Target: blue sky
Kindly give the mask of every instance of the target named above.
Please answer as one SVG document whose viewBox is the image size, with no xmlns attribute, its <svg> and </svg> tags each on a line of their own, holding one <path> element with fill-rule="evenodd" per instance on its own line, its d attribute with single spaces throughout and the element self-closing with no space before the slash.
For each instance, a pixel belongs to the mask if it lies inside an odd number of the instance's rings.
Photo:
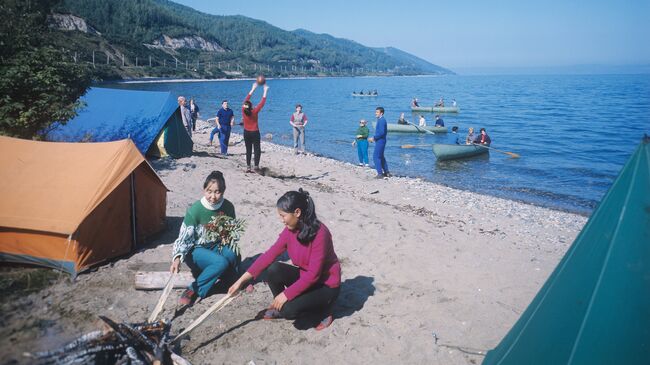
<svg viewBox="0 0 650 365">
<path fill-rule="evenodd" d="M 279 0 L 259 0 L 219 2 L 206 0 L 174 0 L 208 14 L 225 15 L 242 15 L 262 20 L 285 30 L 303 29 L 353 40 L 368 46 L 393 46 L 414 54 L 436 64 L 453 69 L 496 68 L 560 67 L 578 65 L 650 65 L 650 0 L 590 1 L 581 0 L 515 1 L 404 1 L 364 0 L 354 1 L 332 0 L 325 2 Z"/>
</svg>

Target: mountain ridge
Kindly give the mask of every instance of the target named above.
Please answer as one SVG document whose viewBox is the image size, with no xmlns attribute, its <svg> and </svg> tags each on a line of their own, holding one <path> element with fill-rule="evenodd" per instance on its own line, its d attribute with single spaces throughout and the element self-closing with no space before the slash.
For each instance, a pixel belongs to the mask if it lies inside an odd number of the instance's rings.
<svg viewBox="0 0 650 365">
<path fill-rule="evenodd" d="M 243 76 L 251 76 L 262 71 L 272 76 L 410 75 L 427 74 L 454 74 L 451 71 L 393 47 L 370 48 L 351 40 L 334 37 L 328 34 L 318 34 L 302 29 L 291 31 L 283 30 L 264 21 L 239 15 L 213 15 L 200 12 L 189 7 L 166 0 L 65 0 L 55 9 L 58 13 L 71 15 L 83 19 L 96 33 L 84 33 L 76 31 L 62 31 L 60 46 L 75 52 L 75 61 L 92 62 L 94 69 L 112 78 L 146 77 L 198 77 L 205 78 Z M 98 65 L 97 54 L 104 60 Z M 188 44 L 201 45 L 193 49 Z"/>
</svg>

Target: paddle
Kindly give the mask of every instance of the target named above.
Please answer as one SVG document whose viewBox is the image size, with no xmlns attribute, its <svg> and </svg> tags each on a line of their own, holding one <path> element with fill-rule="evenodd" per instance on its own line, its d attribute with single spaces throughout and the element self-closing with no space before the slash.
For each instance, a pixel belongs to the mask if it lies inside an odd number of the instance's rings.
<svg viewBox="0 0 650 365">
<path fill-rule="evenodd" d="M 163 306 L 167 299 L 172 289 L 174 280 L 177 273 L 171 273 L 166 285 L 157 304 L 154 309 L 147 322 L 151 323 L 154 322 L 160 312 L 163 308 Z"/>
<path fill-rule="evenodd" d="M 231 295 L 227 294 L 217 302 L 214 304 L 199 317 L 193 322 L 181 333 L 174 338 L 170 343 L 174 343 L 191 331 L 204 321 L 209 315 L 222 309 L 240 294 Z"/>
<path fill-rule="evenodd" d="M 413 126 L 419 131 L 423 131 L 433 135 L 435 135 L 435 132 L 430 131 L 425 128 L 421 128 L 417 125 L 408 121 L 405 121 L 409 124 Z"/>
<path fill-rule="evenodd" d="M 480 144 L 472 143 L 472 145 L 478 146 L 492 150 L 511 156 L 513 158 L 520 158 L 520 155 L 515 153 L 501 150 L 495 148 Z"/>
<path fill-rule="evenodd" d="M 433 145 L 429 144 L 425 144 L 417 145 L 405 144 L 407 145 L 402 145 L 401 148 L 405 149 L 409 149 L 423 147 L 430 147 Z"/>
</svg>

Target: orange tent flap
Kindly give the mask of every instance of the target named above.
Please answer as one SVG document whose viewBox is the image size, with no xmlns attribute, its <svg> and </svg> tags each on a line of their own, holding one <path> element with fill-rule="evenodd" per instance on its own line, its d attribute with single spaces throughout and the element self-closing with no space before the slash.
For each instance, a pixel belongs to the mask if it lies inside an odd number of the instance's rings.
<svg viewBox="0 0 650 365">
<path fill-rule="evenodd" d="M 41 142 L 17 139 L 0 136 L 0 214 L 0 226 L 67 234 L 73 233 L 88 214 L 139 165 L 146 160 L 130 140 L 100 143 L 75 143 Z"/>
</svg>

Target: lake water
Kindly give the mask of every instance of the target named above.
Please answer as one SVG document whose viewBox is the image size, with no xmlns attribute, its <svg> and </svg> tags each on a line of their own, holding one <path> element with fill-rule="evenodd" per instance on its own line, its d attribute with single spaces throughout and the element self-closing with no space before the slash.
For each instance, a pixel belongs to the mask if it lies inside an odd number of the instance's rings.
<svg viewBox="0 0 650 365">
<path fill-rule="evenodd" d="M 441 114 L 447 127 L 458 126 L 463 139 L 469 127 L 486 128 L 492 140 L 492 147 L 521 154 L 521 159 L 512 159 L 503 154 L 491 152 L 489 156 L 457 161 L 437 162 L 430 148 L 402 149 L 403 144 L 425 144 L 448 141 L 447 135 L 389 134 L 386 155 L 392 174 L 418 177 L 449 186 L 588 215 L 604 194 L 645 133 L 650 133 L 650 75 L 545 75 L 541 76 L 462 76 L 341 78 L 269 80 L 270 91 L 267 103 L 260 116 L 261 134 L 273 133 L 273 142 L 292 146 L 291 128 L 288 121 L 296 103 L 301 103 L 310 121 L 307 127 L 307 150 L 353 164 L 357 162 L 356 150 L 351 144 L 360 118 L 374 121 L 375 106 L 384 106 L 388 123 L 394 123 L 403 111 L 411 122 L 418 119 L 410 111 L 409 104 L 412 97 L 418 97 L 422 105 L 430 105 L 442 95 L 448 104 L 454 97 L 462 111 L 458 114 Z M 224 81 L 217 82 L 149 83 L 104 85 L 110 87 L 146 90 L 163 90 L 195 98 L 200 106 L 202 118 L 214 117 L 222 99 L 229 99 L 239 121 L 241 104 L 253 81 Z M 351 91 L 378 89 L 380 96 L 371 98 L 356 98 L 351 96 Z M 422 113 L 430 124 L 434 114 Z M 254 104 L 258 103 L 262 90 L 253 97 Z M 234 132 L 241 132 L 241 127 L 235 127 Z"/>
</svg>

